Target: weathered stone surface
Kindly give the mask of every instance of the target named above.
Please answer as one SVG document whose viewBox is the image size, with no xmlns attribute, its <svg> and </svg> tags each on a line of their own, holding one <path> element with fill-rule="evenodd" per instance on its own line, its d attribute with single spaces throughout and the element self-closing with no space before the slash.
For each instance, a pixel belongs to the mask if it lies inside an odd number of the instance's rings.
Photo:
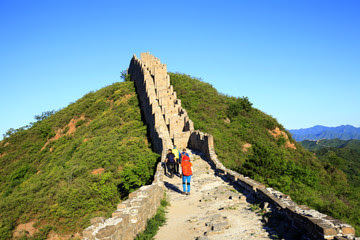
<svg viewBox="0 0 360 240">
<path fill-rule="evenodd" d="M 104 221 L 107 219 L 104 217 L 97 217 L 93 218 L 90 220 L 92 226 L 93 225 L 104 223 Z"/>
<path fill-rule="evenodd" d="M 326 236 L 331 235 L 329 236 L 334 236 L 338 234 L 338 233 L 331 225 L 324 223 L 320 223 L 316 225 L 317 228 L 320 232 L 321 233 Z"/>
<path fill-rule="evenodd" d="M 211 228 L 212 231 L 221 231 L 221 230 L 229 228 L 230 226 L 228 222 L 220 222 L 222 223 L 217 223 L 212 225 Z"/>
<path fill-rule="evenodd" d="M 90 240 L 94 239 L 94 236 L 92 235 L 93 233 L 93 229 L 91 225 L 90 227 L 89 227 L 84 230 L 83 231 L 83 237 L 84 239 L 88 239 Z"/>
<path fill-rule="evenodd" d="M 105 227 L 100 229 L 95 236 L 96 238 L 101 239 L 109 238 L 115 233 L 116 227 L 115 225 L 107 225 L 109 226 L 105 226 Z"/>
<path fill-rule="evenodd" d="M 354 228 L 350 226 L 345 226 L 347 227 L 341 227 L 342 234 L 349 235 L 355 235 L 355 230 Z"/>
</svg>

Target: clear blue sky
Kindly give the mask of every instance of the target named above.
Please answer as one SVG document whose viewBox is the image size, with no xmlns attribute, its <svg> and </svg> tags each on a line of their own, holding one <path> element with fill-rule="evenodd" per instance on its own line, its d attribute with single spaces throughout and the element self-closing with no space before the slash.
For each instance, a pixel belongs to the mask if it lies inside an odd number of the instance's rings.
<svg viewBox="0 0 360 240">
<path fill-rule="evenodd" d="M 7 129 L 21 127 L 34 120 L 34 116 L 44 111 L 62 108 L 75 101 L 90 91 L 96 90 L 120 80 L 120 72 L 127 68 L 133 54 L 149 51 L 167 64 L 169 71 L 185 73 L 200 78 L 211 84 L 221 92 L 233 96 L 248 96 L 254 106 L 276 118 L 288 129 L 311 127 L 317 125 L 335 126 L 345 124 L 360 126 L 360 0 L 330 1 L 281 1 L 275 0 L 239 1 L 99 1 L 84 0 L 68 1 L 63 0 L 45 1 L 1 0 L 0 5 L 0 82 L 1 86 L 0 103 L 0 140 Z"/>
</svg>

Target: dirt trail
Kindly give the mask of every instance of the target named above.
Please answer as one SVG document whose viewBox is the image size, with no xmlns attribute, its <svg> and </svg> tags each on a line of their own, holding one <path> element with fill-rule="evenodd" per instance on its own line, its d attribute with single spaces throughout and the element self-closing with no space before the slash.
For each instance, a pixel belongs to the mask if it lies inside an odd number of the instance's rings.
<svg viewBox="0 0 360 240">
<path fill-rule="evenodd" d="M 168 207 L 167 220 L 166 224 L 161 227 L 155 238 L 158 240 L 172 240 L 199 239 L 203 240 L 208 239 L 271 239 L 269 233 L 264 225 L 261 221 L 262 217 L 251 210 L 251 204 L 246 201 L 246 197 L 241 193 L 235 190 L 233 186 L 219 177 L 215 175 L 214 171 L 207 162 L 194 152 L 188 151 L 193 164 L 193 176 L 191 182 L 191 195 L 187 196 L 181 194 L 182 190 L 182 181 L 177 175 L 172 178 L 165 177 L 164 181 L 166 189 L 167 196 L 171 205 Z"/>
</svg>

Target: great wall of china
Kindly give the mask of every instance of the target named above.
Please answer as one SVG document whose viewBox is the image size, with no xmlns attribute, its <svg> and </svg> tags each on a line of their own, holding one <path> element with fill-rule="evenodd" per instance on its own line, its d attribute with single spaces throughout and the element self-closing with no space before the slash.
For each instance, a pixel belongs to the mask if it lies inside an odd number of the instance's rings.
<svg viewBox="0 0 360 240">
<path fill-rule="evenodd" d="M 165 64 L 161 64 L 160 60 L 148 53 L 141 53 L 141 60 L 134 55 L 130 63 L 128 73 L 135 84 L 143 115 L 145 119 L 154 150 L 161 155 L 161 161 L 165 159 L 166 150 L 176 145 L 180 148 L 186 147 L 200 151 L 206 156 L 217 174 L 225 177 L 234 184 L 238 185 L 253 197 L 269 206 L 278 213 L 286 217 L 293 227 L 304 233 L 311 239 L 354 239 L 355 231 L 353 227 L 338 220 L 302 205 L 298 205 L 288 196 L 271 188 L 267 188 L 262 184 L 224 167 L 215 154 L 214 143 L 212 135 L 203 133 L 199 131 L 195 131 L 192 122 L 187 114 L 186 110 L 181 107 L 181 102 L 170 84 L 170 78 Z M 99 217 L 91 220 L 91 225 L 83 231 L 83 239 L 95 240 L 116 239 L 133 239 L 145 229 L 147 220 L 154 216 L 164 194 L 163 168 L 159 162 L 152 185 L 144 186 L 130 194 L 128 199 L 118 204 L 117 209 L 109 219 Z"/>
</svg>

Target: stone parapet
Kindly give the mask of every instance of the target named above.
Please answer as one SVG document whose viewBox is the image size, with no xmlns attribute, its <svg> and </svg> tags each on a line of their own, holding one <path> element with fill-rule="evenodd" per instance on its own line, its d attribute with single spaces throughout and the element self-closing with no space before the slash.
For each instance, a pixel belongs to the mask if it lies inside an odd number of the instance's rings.
<svg viewBox="0 0 360 240">
<path fill-rule="evenodd" d="M 117 210 L 112 213 L 112 217 L 107 219 L 102 217 L 98 217 L 91 219 L 91 225 L 83 231 L 83 240 L 108 240 L 112 239 L 131 240 L 135 238 L 140 233 L 145 230 L 147 220 L 151 218 L 155 215 L 158 208 L 164 195 L 164 187 L 163 180 L 164 172 L 160 162 L 158 163 L 152 184 L 144 186 L 137 190 L 129 194 L 129 198 L 117 205 Z M 163 160 L 165 157 L 165 151 L 162 155 Z"/>
<path fill-rule="evenodd" d="M 312 239 L 355 239 L 355 231 L 353 227 L 339 220 L 333 218 L 303 205 L 297 205 L 289 196 L 271 188 L 266 188 L 265 185 L 258 182 L 250 178 L 244 176 L 236 172 L 226 168 L 219 160 L 214 150 L 213 136 L 199 131 L 193 131 L 189 140 L 189 148 L 203 152 L 212 165 L 220 175 L 224 175 L 231 181 L 249 192 L 253 196 L 262 202 L 270 204 L 279 213 L 285 215 L 294 227 L 298 229 Z"/>
</svg>

